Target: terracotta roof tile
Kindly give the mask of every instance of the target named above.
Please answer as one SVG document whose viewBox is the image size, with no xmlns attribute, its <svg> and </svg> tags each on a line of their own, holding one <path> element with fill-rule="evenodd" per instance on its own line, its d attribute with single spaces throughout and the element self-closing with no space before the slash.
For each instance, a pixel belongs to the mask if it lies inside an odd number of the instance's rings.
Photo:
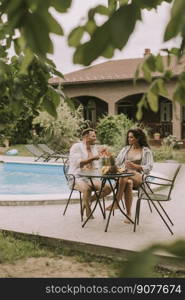
<svg viewBox="0 0 185 300">
<path fill-rule="evenodd" d="M 64 80 L 57 77 L 49 79 L 50 84 L 56 84 L 60 82 L 64 84 L 82 83 L 91 82 L 123 80 L 133 80 L 135 72 L 138 65 L 143 62 L 144 58 L 135 58 L 133 59 L 127 59 L 115 60 L 109 61 L 81 69 L 64 75 Z M 176 65 L 175 60 L 172 65 L 173 72 L 177 75 L 182 71 L 182 66 L 184 69 L 185 63 L 185 59 L 181 65 Z M 152 75 L 155 76 L 160 74 L 156 73 Z M 163 59 L 166 60 L 165 56 Z"/>
</svg>

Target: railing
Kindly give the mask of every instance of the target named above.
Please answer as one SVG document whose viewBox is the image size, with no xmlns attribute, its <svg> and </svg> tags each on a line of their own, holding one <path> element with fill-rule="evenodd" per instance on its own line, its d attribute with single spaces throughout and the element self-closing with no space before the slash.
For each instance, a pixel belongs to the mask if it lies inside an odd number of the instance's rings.
<svg viewBox="0 0 185 300">
<path fill-rule="evenodd" d="M 157 132 L 159 132 L 162 138 L 167 136 L 171 134 L 172 134 L 172 122 L 163 122 L 159 123 L 149 123 L 145 124 L 150 128 L 150 131 L 151 135 L 152 135 Z M 185 123 L 184 125 L 184 130 L 185 128 Z M 185 131 L 184 132 L 185 134 Z"/>
</svg>

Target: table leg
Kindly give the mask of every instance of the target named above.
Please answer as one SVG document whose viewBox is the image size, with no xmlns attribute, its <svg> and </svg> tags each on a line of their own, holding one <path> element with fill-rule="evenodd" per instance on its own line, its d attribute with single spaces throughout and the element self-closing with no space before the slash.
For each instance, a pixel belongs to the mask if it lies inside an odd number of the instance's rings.
<svg viewBox="0 0 185 300">
<path fill-rule="evenodd" d="M 116 203 L 119 209 L 122 213 L 130 222 L 134 224 L 134 223 L 122 209 L 119 204 L 119 201 L 117 201 L 117 197 L 118 185 L 118 179 L 116 182 L 116 187 L 113 187 L 112 183 L 110 179 L 107 179 L 111 188 L 113 195 L 113 200 L 110 211 L 108 217 L 105 229 L 105 232 L 107 232 L 110 220 L 111 214 L 112 214 L 115 203 Z"/>
<path fill-rule="evenodd" d="M 105 211 L 103 209 L 101 205 L 100 199 L 102 191 L 105 185 L 106 180 L 104 178 L 102 181 L 101 187 L 99 192 L 96 191 L 92 178 L 89 178 L 94 192 L 95 192 L 96 197 L 96 201 L 93 209 L 90 214 L 87 218 L 82 225 L 83 228 L 85 225 L 91 217 L 93 214 L 98 204 L 99 204 L 104 220 L 106 216 L 105 214 Z"/>
</svg>

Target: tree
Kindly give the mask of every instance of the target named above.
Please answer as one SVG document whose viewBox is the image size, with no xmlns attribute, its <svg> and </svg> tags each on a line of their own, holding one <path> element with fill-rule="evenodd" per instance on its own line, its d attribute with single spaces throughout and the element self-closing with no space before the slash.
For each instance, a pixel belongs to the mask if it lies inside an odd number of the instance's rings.
<svg viewBox="0 0 185 300">
<path fill-rule="evenodd" d="M 53 45 L 50 37 L 50 33 L 63 35 L 63 29 L 51 15 L 48 8 L 53 8 L 62 13 L 67 11 L 71 4 L 72 0 L 65 0 L 61 1 L 57 0 L 13 0 L 0 0 L 0 86 L 1 92 L 0 101 L 4 103 L 6 99 L 8 104 L 14 113 L 20 115 L 22 108 L 22 104 L 29 98 L 33 105 L 35 110 L 39 109 L 43 109 L 47 111 L 56 118 L 56 109 L 60 101 L 61 96 L 65 98 L 62 92 L 53 89 L 48 83 L 49 78 L 56 75 L 62 78 L 62 74 L 56 70 L 56 67 L 52 61 L 46 58 L 48 53 L 53 53 Z M 16 54 L 14 58 L 9 58 L 8 50 L 11 46 L 14 48 Z M 17 59 L 16 72 L 12 72 L 12 65 L 15 61 Z"/>
</svg>

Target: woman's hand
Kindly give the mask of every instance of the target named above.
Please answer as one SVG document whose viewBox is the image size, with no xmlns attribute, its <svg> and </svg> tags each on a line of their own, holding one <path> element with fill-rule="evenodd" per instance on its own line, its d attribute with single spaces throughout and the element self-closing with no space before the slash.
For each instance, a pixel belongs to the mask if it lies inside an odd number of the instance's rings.
<svg viewBox="0 0 185 300">
<path fill-rule="evenodd" d="M 125 161 L 126 170 L 127 169 L 137 169 L 137 165 L 132 162 L 127 160 L 128 161 Z"/>
</svg>

